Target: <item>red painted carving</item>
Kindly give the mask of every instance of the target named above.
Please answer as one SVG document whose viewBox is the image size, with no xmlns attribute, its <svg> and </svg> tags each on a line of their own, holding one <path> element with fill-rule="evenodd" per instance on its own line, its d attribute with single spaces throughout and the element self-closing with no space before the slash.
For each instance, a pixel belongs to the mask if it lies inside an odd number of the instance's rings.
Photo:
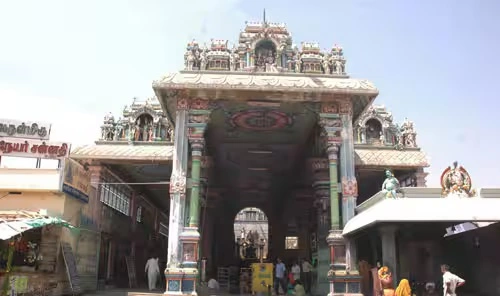
<svg viewBox="0 0 500 296">
<path fill-rule="evenodd" d="M 189 100 L 188 98 L 180 97 L 177 102 L 177 110 L 187 110 L 189 107 Z"/>
<path fill-rule="evenodd" d="M 352 114 L 352 103 L 349 101 L 345 102 L 341 102 L 340 104 L 340 108 L 339 113 L 342 114 Z"/>
<path fill-rule="evenodd" d="M 329 102 L 331 103 L 326 103 L 322 104 L 321 109 L 321 113 L 328 113 L 335 114 L 339 113 L 339 108 L 338 103 L 334 102 Z"/>
<path fill-rule="evenodd" d="M 285 113 L 283 112 L 272 110 L 273 111 L 261 110 L 251 110 L 235 113 L 231 118 L 230 122 L 233 127 L 237 127 L 248 130 L 255 131 L 270 131 L 284 128 L 293 124 L 293 119 Z"/>
<path fill-rule="evenodd" d="M 191 109 L 198 110 L 208 110 L 209 108 L 209 101 L 205 99 L 198 98 L 191 100 Z"/>
<path fill-rule="evenodd" d="M 358 191 L 357 182 L 355 178 L 351 178 L 343 177 L 342 180 L 342 193 L 344 197 L 347 196 L 356 196 L 358 195 Z"/>
</svg>

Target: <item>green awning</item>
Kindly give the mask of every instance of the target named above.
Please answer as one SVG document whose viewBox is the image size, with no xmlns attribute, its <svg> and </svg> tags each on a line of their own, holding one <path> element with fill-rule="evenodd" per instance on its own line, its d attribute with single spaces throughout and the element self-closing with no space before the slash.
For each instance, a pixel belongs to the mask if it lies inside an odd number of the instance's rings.
<svg viewBox="0 0 500 296">
<path fill-rule="evenodd" d="M 6 220 L 0 219 L 0 240 L 4 240 L 9 239 L 13 237 L 31 229 L 40 228 L 49 225 L 59 225 L 68 228 L 72 230 L 78 230 L 73 226 L 66 221 L 56 217 L 39 216 L 37 217 L 22 217 L 12 220 Z"/>
</svg>

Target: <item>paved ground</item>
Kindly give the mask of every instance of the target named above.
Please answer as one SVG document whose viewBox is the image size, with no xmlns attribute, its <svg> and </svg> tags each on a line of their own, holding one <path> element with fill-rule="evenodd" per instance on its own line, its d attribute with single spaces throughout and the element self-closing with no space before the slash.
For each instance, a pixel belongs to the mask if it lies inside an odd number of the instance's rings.
<svg viewBox="0 0 500 296">
<path fill-rule="evenodd" d="M 161 294 L 165 291 L 154 291 L 157 293 L 152 293 L 146 289 L 108 289 L 106 290 L 100 290 L 94 293 L 84 294 L 84 296 L 126 296 L 129 294 L 127 293 L 132 293 L 136 295 L 154 295 Z"/>
</svg>

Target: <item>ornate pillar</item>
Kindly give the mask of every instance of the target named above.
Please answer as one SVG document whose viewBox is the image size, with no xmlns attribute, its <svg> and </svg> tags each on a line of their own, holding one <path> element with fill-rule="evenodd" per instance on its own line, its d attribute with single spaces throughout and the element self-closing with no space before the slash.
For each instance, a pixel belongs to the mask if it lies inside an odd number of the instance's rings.
<svg viewBox="0 0 500 296">
<path fill-rule="evenodd" d="M 210 115 L 210 111 L 208 108 L 208 100 L 196 99 L 191 102 L 188 119 L 188 139 L 191 146 L 191 183 L 188 227 L 185 226 L 180 236 L 180 240 L 182 245 L 182 263 L 185 273 L 182 282 L 182 294 L 196 295 L 196 281 L 198 274 L 198 267 L 200 235 L 199 223 L 200 217 L 200 185 L 201 165 L 202 157 L 205 146 L 204 134 Z"/>
<path fill-rule="evenodd" d="M 352 113 L 352 103 L 348 101 L 340 104 L 340 110 L 342 122 L 342 143 L 340 153 L 340 167 L 342 187 L 342 226 L 344 227 L 350 219 L 352 219 L 355 215 L 355 210 L 357 202 L 358 190 L 357 182 L 355 172 L 355 155 L 353 138 Z M 347 270 L 352 271 L 357 271 L 357 255 L 355 242 L 351 240 L 346 241 L 347 263 Z"/>
<path fill-rule="evenodd" d="M 349 118 L 343 119 L 343 115 L 349 113 L 349 109 L 345 102 L 332 102 L 322 104 L 320 116 L 320 126 L 323 128 L 326 139 L 326 147 L 328 158 L 330 177 L 330 201 L 331 219 L 330 232 L 326 239 L 330 248 L 330 269 L 328 272 L 328 278 L 330 281 L 330 295 L 337 293 L 346 293 L 353 294 L 360 293 L 360 281 L 359 276 L 351 276 L 348 272 L 348 267 L 347 260 L 350 253 L 345 247 L 351 245 L 345 241 L 342 235 L 342 225 L 340 220 L 338 174 L 338 155 L 341 145 L 349 145 L 348 140 L 344 140 L 343 134 L 345 134 L 350 127 L 350 136 L 352 144 L 352 123 L 344 128 L 344 122 Z M 349 206 L 347 200 L 342 202 L 342 206 L 343 210 L 342 217 L 349 216 L 348 210 Z M 349 152 L 349 147 L 343 147 L 344 153 Z M 350 157 L 347 155 L 346 160 Z"/>
<path fill-rule="evenodd" d="M 188 127 L 187 129 L 188 117 L 189 99 L 182 96 L 177 96 L 177 107 L 175 121 L 175 135 L 172 174 L 170 181 L 170 203 L 169 224 L 168 251 L 167 266 L 165 270 L 166 286 L 166 295 L 177 295 L 181 293 L 181 282 L 184 272 L 181 265 L 181 247 L 179 238 L 183 228 L 186 187 L 186 175 L 188 156 Z"/>
<path fill-rule="evenodd" d="M 327 158 L 311 158 L 308 160 L 311 171 L 312 184 L 314 191 L 314 205 L 316 209 L 317 227 L 316 233 L 317 243 L 316 247 L 317 251 L 316 257 L 317 259 L 317 266 L 316 271 L 317 273 L 315 294 L 326 294 L 329 289 L 329 281 L 327 277 L 328 272 L 331 262 L 329 247 L 326 240 L 330 229 L 330 187 L 329 166 Z"/>
</svg>

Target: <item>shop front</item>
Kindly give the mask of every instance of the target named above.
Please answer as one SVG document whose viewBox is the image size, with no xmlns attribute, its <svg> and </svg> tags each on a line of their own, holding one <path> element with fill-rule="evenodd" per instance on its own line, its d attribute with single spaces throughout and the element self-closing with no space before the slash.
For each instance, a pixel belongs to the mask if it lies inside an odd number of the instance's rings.
<svg viewBox="0 0 500 296">
<path fill-rule="evenodd" d="M 31 294 L 39 294 L 59 295 L 64 294 L 66 288 L 64 284 L 67 282 L 64 270 L 59 265 L 58 255 L 59 243 L 61 236 L 62 228 L 71 229 L 70 233 L 77 230 L 68 223 L 60 218 L 46 216 L 46 210 L 37 212 L 25 211 L 0 211 L 0 284 L 2 295 Z"/>
<path fill-rule="evenodd" d="M 91 227 L 94 215 L 89 215 L 89 193 L 90 175 L 82 165 L 68 159 L 71 144 L 63 142 L 58 143 L 50 141 L 50 124 L 38 123 L 29 123 L 2 119 L 0 123 L 0 162 L 2 157 L 27 158 L 37 159 L 36 164 L 33 168 L 0 168 L 0 270 L 2 274 L 0 280 L 1 295 L 32 294 L 57 295 L 70 294 L 79 294 L 86 290 L 96 286 L 96 258 L 98 258 L 97 243 L 92 248 L 92 243 L 99 234 Z M 58 165 L 51 169 L 39 168 L 43 159 L 55 160 Z M 94 279 L 90 285 L 88 278 Z"/>
</svg>

